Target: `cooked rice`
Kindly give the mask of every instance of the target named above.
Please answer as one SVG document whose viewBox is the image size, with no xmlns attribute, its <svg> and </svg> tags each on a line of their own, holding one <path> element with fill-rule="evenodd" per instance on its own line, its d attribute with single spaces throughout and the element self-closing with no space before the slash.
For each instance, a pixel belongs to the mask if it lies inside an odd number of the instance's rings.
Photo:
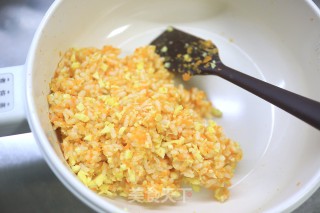
<svg viewBox="0 0 320 213">
<path fill-rule="evenodd" d="M 119 58 L 120 50 L 110 46 L 106 46 L 101 49 L 94 48 L 70 49 L 63 56 L 56 70 L 55 75 L 50 84 L 51 94 L 47 97 L 50 107 L 49 116 L 55 130 L 61 134 L 61 148 L 67 162 L 72 170 L 86 186 L 100 194 L 113 197 L 118 195 L 141 202 L 151 202 L 150 188 L 152 191 L 152 199 L 157 199 L 167 195 L 166 189 L 170 189 L 170 195 L 174 197 L 181 197 L 181 188 L 184 183 L 189 184 L 195 189 L 203 187 L 213 190 L 215 199 L 223 201 L 229 197 L 229 189 L 236 165 L 242 156 L 242 152 L 238 144 L 225 136 L 220 126 L 211 120 L 211 115 L 218 112 L 207 99 L 206 94 L 197 88 L 187 90 L 182 85 L 174 86 L 173 76 L 162 64 L 163 60 L 156 54 L 153 46 L 140 47 L 131 55 L 123 58 Z M 132 196 L 132 192 L 138 188 L 143 195 L 137 198 Z"/>
</svg>

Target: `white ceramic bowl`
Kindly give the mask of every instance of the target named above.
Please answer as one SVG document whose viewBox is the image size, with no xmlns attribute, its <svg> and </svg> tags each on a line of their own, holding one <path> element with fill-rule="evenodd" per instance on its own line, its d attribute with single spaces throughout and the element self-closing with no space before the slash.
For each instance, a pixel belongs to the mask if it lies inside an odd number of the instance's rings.
<svg viewBox="0 0 320 213">
<path fill-rule="evenodd" d="M 320 11 L 311 0 L 258 1 L 254 0 L 202 0 L 198 1 L 188 0 L 159 1 L 133 0 L 89 0 L 57 0 L 48 11 L 34 38 L 25 67 L 27 71 L 26 92 L 27 111 L 29 124 L 48 164 L 65 186 L 84 202 L 95 210 L 103 212 L 107 211 L 116 212 L 126 209 L 131 212 L 209 212 L 280 212 L 293 210 L 312 194 L 320 185 L 320 132 L 272 105 L 230 83 L 213 76 L 195 77 L 188 84 L 197 86 L 205 90 L 214 104 L 223 111 L 224 117 L 217 120 L 224 128 L 227 135 L 239 142 L 243 149 L 244 157 L 238 166 L 231 190 L 231 198 L 223 204 L 214 201 L 209 193 L 205 191 L 194 193 L 186 201 L 168 205 L 161 204 L 149 206 L 140 205 L 121 199 L 111 199 L 97 195 L 84 186 L 70 170 L 64 160 L 56 137 L 48 118 L 48 106 L 46 97 L 49 92 L 49 83 L 59 59 L 59 52 L 74 47 L 101 46 L 107 44 L 121 47 L 125 53 L 130 53 L 135 48 L 147 44 L 169 25 L 188 31 L 203 38 L 213 40 L 220 50 L 222 60 L 228 65 L 250 75 L 316 100 L 320 100 L 320 87 L 318 82 L 320 78 Z"/>
</svg>

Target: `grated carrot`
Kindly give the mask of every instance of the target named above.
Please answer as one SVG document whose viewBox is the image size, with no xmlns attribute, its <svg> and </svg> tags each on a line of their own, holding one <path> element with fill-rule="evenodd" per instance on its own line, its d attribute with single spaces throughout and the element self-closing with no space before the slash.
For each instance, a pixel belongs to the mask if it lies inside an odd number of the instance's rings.
<svg viewBox="0 0 320 213">
<path fill-rule="evenodd" d="M 93 48 L 70 49 L 65 52 L 50 83 L 51 94 L 48 95 L 49 111 L 49 117 L 54 129 L 61 133 L 61 149 L 70 168 L 84 184 L 99 194 L 113 197 L 118 195 L 141 202 L 149 202 L 153 199 L 159 199 L 165 196 L 165 189 L 169 188 L 176 197 L 180 195 L 182 183 L 189 183 L 197 192 L 200 186 L 213 190 L 213 198 L 224 202 L 229 196 L 229 188 L 236 165 L 242 157 L 242 152 L 239 145 L 225 136 L 221 128 L 211 120 L 214 113 L 221 116 L 207 98 L 205 92 L 195 88 L 188 90 L 181 85 L 174 86 L 173 76 L 163 64 L 163 59 L 155 53 L 154 47 L 148 46 L 139 48 L 131 55 L 123 58 L 119 58 L 120 50 L 111 46 L 105 46 L 101 49 Z M 132 197 L 132 191 L 141 189 L 141 197 Z M 190 74 L 183 74 L 183 80 L 190 80 Z"/>
</svg>

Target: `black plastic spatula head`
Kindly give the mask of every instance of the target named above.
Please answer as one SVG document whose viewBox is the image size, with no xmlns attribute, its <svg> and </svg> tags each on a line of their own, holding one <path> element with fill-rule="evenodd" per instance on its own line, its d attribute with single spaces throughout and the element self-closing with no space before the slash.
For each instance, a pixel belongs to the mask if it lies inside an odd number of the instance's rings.
<svg viewBox="0 0 320 213">
<path fill-rule="evenodd" d="M 217 47 L 210 41 L 207 41 L 182 31 L 176 29 L 172 27 L 168 27 L 161 35 L 154 40 L 151 44 L 156 46 L 156 52 L 164 58 L 164 64 L 167 69 L 173 72 L 183 73 L 183 74 L 188 76 L 183 79 L 188 80 L 191 75 L 204 74 L 213 74 L 225 79 L 254 94 L 290 113 L 320 130 L 320 103 L 275 86 L 268 83 L 252 77 L 231 68 L 223 64 L 220 60 Z"/>
<path fill-rule="evenodd" d="M 157 53 L 165 59 L 164 63 L 166 68 L 173 72 L 183 73 L 187 73 L 191 75 L 200 74 L 208 74 L 206 69 L 199 69 L 204 67 L 209 68 L 215 68 L 217 64 L 221 63 L 218 53 L 217 47 L 209 40 L 205 40 L 195 36 L 179 30 L 172 27 L 168 27 L 161 35 L 151 42 L 151 45 L 155 45 Z"/>
</svg>

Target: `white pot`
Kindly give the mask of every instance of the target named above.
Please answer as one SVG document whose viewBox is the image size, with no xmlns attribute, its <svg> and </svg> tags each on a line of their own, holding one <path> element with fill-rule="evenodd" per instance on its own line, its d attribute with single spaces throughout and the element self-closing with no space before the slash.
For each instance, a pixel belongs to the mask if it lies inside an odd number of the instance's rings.
<svg viewBox="0 0 320 213">
<path fill-rule="evenodd" d="M 223 126 L 227 135 L 239 142 L 243 148 L 244 156 L 237 169 L 231 190 L 231 198 L 223 204 L 217 202 L 206 192 L 193 193 L 192 197 L 183 202 L 170 205 L 161 205 L 151 208 L 121 199 L 110 199 L 98 195 L 84 186 L 70 170 L 63 157 L 55 134 L 48 118 L 48 104 L 46 98 L 49 92 L 49 83 L 59 60 L 59 53 L 71 47 L 100 46 L 109 44 L 120 47 L 128 54 L 135 48 L 147 44 L 170 24 L 204 38 L 213 40 L 217 45 L 221 53 L 221 57 L 225 64 L 257 78 L 316 100 L 320 101 L 320 11 L 311 0 L 284 0 L 280 1 L 232 0 L 216 1 L 204 0 L 197 1 L 187 0 L 162 1 L 124 0 L 94 0 L 90 1 L 80 0 L 57 0 L 50 8 L 39 27 L 31 46 L 26 64 L 22 67 L 5 68 L 0 70 L 0 77 L 11 80 L 4 86 L 11 91 L 4 103 L 11 103 L 0 110 L 0 125 L 19 122 L 27 114 L 29 124 L 36 140 L 49 166 L 65 186 L 90 207 L 97 211 L 121 212 L 125 209 L 132 212 L 209 212 L 289 212 L 301 204 L 320 186 L 320 132 L 290 115 L 240 88 L 214 76 L 196 77 L 189 84 L 195 85 L 205 90 L 210 98 L 224 113 L 224 117 L 216 121 Z"/>
</svg>

